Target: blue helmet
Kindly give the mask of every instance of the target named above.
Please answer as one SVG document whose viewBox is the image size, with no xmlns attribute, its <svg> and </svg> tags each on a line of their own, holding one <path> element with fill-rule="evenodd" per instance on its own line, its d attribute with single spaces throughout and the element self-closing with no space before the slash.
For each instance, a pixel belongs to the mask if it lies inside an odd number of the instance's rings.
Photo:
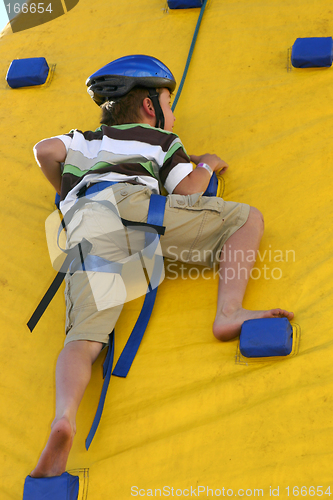
<svg viewBox="0 0 333 500">
<path fill-rule="evenodd" d="M 170 70 L 160 61 L 154 57 L 143 55 L 130 55 L 118 59 L 106 65 L 93 74 L 87 79 L 86 84 L 88 88 L 88 92 L 94 101 L 100 106 L 105 102 L 126 95 L 130 90 L 136 86 L 146 87 L 149 89 L 168 88 L 172 93 L 177 85 L 174 77 Z"/>
</svg>

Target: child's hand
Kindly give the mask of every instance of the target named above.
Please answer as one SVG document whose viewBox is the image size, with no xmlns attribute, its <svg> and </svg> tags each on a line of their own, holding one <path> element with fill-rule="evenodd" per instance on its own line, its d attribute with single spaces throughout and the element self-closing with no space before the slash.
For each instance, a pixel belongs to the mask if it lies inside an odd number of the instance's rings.
<svg viewBox="0 0 333 500">
<path fill-rule="evenodd" d="M 196 165 L 200 163 L 205 163 L 209 165 L 212 169 L 214 171 L 218 173 L 222 174 L 227 170 L 228 166 L 228 164 L 216 155 L 214 154 L 207 154 L 209 153 L 199 156 L 194 155 L 190 155 L 190 158 L 191 162 L 195 163 Z"/>
</svg>

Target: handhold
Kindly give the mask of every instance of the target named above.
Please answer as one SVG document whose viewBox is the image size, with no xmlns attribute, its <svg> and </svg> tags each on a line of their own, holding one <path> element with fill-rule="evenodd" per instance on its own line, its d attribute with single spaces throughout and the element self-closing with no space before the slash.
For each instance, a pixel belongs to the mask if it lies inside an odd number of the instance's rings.
<svg viewBox="0 0 333 500">
<path fill-rule="evenodd" d="M 326 67 L 330 67 L 332 64 L 332 37 L 314 37 L 310 38 L 297 38 L 292 47 L 291 60 L 292 65 L 297 68 Z"/>
<path fill-rule="evenodd" d="M 11 63 L 6 76 L 7 83 L 12 88 L 17 88 L 31 86 L 41 85 L 45 83 L 49 73 L 49 67 L 44 57 L 40 57 L 38 58 L 14 59 Z"/>
</svg>

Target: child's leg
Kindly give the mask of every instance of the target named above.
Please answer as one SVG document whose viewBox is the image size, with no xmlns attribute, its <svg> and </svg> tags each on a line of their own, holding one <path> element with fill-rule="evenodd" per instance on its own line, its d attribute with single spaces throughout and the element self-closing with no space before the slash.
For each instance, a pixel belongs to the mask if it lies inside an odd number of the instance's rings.
<svg viewBox="0 0 333 500">
<path fill-rule="evenodd" d="M 36 467 L 30 475 L 33 477 L 45 477 L 61 475 L 65 471 L 68 457 L 76 430 L 76 417 L 77 411 L 91 376 L 91 367 L 93 363 L 97 358 L 101 350 L 103 344 L 95 342 L 81 340 L 79 341 L 72 341 L 65 345 L 58 358 L 56 370 L 56 413 L 55 418 L 51 426 L 51 432 L 49 438 Z"/>
<path fill-rule="evenodd" d="M 257 255 L 259 244 L 263 234 L 264 225 L 262 215 L 257 209 L 251 207 L 249 217 L 246 223 L 231 236 L 227 241 L 227 248 L 224 248 L 221 255 L 220 272 L 220 279 L 218 293 L 217 313 L 213 327 L 213 332 L 216 337 L 221 340 L 229 340 L 239 335 L 242 323 L 246 320 L 250 319 L 272 317 L 286 317 L 290 320 L 294 317 L 293 313 L 280 309 L 274 309 L 266 311 L 252 311 L 244 309 L 242 306 L 243 299 L 251 270 L 255 263 L 247 260 L 244 256 Z"/>
</svg>

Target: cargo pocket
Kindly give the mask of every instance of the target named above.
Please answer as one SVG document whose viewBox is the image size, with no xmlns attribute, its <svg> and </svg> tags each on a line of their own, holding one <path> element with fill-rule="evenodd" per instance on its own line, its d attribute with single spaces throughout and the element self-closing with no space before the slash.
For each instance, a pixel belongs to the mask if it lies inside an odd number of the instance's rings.
<svg viewBox="0 0 333 500">
<path fill-rule="evenodd" d="M 148 187 L 140 185 L 135 186 L 130 184 L 123 183 L 123 185 L 114 192 L 114 194 L 119 212 L 122 218 L 138 222 L 146 222 L 148 212 L 150 197 L 152 193 Z"/>
</svg>

